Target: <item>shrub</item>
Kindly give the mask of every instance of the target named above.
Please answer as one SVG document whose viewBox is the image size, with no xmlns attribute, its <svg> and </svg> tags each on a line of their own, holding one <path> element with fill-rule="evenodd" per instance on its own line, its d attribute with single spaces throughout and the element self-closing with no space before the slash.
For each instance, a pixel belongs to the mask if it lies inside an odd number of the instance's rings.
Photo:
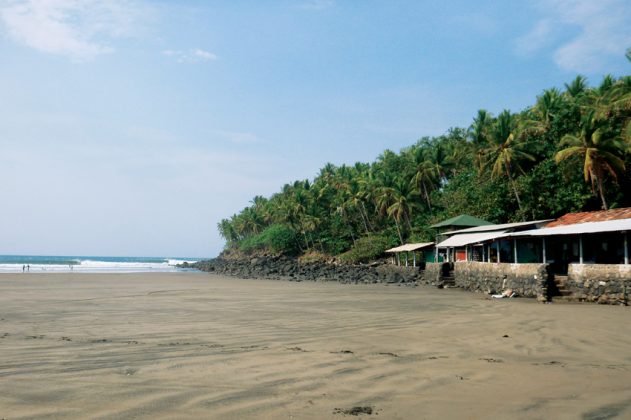
<svg viewBox="0 0 631 420">
<path fill-rule="evenodd" d="M 367 262 L 375 259 L 382 255 L 387 248 L 388 250 L 388 239 L 381 236 L 375 235 L 371 235 L 359 239 L 350 250 L 340 255 L 339 258 L 342 262 L 349 263 L 354 263 Z"/>
<path fill-rule="evenodd" d="M 259 234 L 245 239 L 240 243 L 240 248 L 243 252 L 250 253 L 256 250 L 267 250 L 276 253 L 290 254 L 296 252 L 296 235 L 294 231 L 286 225 L 279 224 L 275 224 L 268 227 Z"/>
</svg>

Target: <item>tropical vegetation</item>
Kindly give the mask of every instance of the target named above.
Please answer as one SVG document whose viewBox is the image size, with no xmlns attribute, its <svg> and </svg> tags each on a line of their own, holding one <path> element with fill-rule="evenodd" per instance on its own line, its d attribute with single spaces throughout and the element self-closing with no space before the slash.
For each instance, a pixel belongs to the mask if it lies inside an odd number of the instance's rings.
<svg viewBox="0 0 631 420">
<path fill-rule="evenodd" d="M 430 227 L 435 222 L 464 213 L 498 223 L 558 217 L 566 212 L 631 206 L 631 75 L 619 78 L 607 75 L 598 86 L 590 87 L 584 77 L 578 76 L 561 90 L 554 88 L 543 91 L 531 107 L 514 113 L 506 109 L 496 116 L 485 110 L 479 110 L 468 128 L 451 128 L 442 136 L 422 138 L 412 145 L 397 152 L 386 150 L 373 162 L 336 166 L 328 162 L 312 180 L 300 180 L 284 185 L 280 191 L 269 198 L 258 196 L 243 211 L 219 222 L 218 228 L 228 247 L 249 251 L 261 249 L 279 253 L 299 253 L 313 252 L 343 256 L 349 261 L 360 261 L 379 254 L 387 247 L 410 241 L 432 240 L 434 233 Z"/>
</svg>

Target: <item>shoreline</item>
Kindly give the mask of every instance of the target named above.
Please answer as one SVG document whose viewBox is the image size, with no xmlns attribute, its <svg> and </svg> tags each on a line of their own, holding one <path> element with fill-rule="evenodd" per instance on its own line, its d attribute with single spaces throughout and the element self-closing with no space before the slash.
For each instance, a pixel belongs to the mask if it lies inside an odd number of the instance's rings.
<svg viewBox="0 0 631 420">
<path fill-rule="evenodd" d="M 416 288 L 389 287 L 385 284 L 350 287 L 338 283 L 262 281 L 188 272 L 182 273 L 106 274 L 0 274 L 0 378 L 0 418 L 93 418 L 342 419 L 356 412 L 363 418 L 531 418 L 629 416 L 631 411 L 628 389 L 630 330 L 627 308 L 597 305 L 541 305 L 530 299 L 491 300 L 479 294 L 420 286 Z"/>
</svg>

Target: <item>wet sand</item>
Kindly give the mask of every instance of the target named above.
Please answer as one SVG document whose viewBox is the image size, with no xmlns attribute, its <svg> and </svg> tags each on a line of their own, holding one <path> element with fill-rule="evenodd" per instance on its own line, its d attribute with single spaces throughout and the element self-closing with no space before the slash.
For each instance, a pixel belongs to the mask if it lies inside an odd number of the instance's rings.
<svg viewBox="0 0 631 420">
<path fill-rule="evenodd" d="M 487 300 L 485 296 L 459 291 L 389 286 L 243 280 L 194 273 L 158 274 L 0 274 L 0 418 L 116 418 L 320 419 L 365 418 L 403 419 L 442 418 L 631 418 L 631 310 L 625 307 L 563 304 L 542 305 L 527 299 Z M 370 407 L 372 414 L 348 411 L 356 407 Z"/>
</svg>

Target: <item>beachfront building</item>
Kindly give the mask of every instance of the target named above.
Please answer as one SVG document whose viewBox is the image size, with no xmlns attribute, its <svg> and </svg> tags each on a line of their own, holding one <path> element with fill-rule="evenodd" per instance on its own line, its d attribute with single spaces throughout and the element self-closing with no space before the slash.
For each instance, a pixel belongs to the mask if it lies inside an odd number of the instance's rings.
<svg viewBox="0 0 631 420">
<path fill-rule="evenodd" d="M 437 249 L 444 249 L 445 255 L 454 256 L 455 261 L 446 263 L 450 266 L 428 267 L 428 275 L 440 279 L 441 273 L 450 273 L 454 284 L 469 290 L 488 292 L 495 291 L 499 292 L 508 288 L 517 289 L 520 295 L 536 297 L 546 301 L 555 296 L 564 296 L 569 300 L 597 301 L 601 303 L 626 303 L 628 299 L 627 289 L 631 290 L 631 234 L 631 207 L 604 211 L 569 213 L 554 221 L 545 220 L 497 225 L 489 225 L 449 232 L 446 239 L 436 245 Z"/>
<path fill-rule="evenodd" d="M 518 261 L 517 255 L 521 255 L 521 262 L 538 262 L 540 258 L 541 248 L 539 244 L 524 240 L 518 244 L 510 239 L 511 235 L 528 230 L 537 230 L 549 223 L 552 219 L 535 221 L 500 224 L 492 224 L 451 231 L 444 234 L 446 238 L 436 245 L 437 249 L 444 250 L 443 253 L 449 256 L 448 262 L 470 261 L 487 262 L 501 262 L 512 263 Z"/>
<path fill-rule="evenodd" d="M 630 245 L 629 234 L 631 230 L 631 208 L 622 208 L 602 211 L 575 213 L 569 213 L 548 224 L 542 229 L 526 231 L 513 235 L 513 240 L 520 242 L 524 241 L 537 242 L 541 245 L 541 262 L 549 264 L 553 273 L 563 275 L 567 274 L 569 266 L 573 264 L 610 264 L 614 265 L 629 264 Z"/>
<path fill-rule="evenodd" d="M 424 266 L 424 263 L 428 261 L 432 261 L 434 257 L 434 242 L 427 242 L 425 243 L 414 243 L 406 244 L 386 250 L 386 253 L 392 254 L 392 264 L 400 266 L 405 265 L 407 268 L 411 263 L 412 267 L 417 267 L 417 261 L 420 266 Z M 410 261 L 410 254 L 412 255 L 411 262 Z"/>
<path fill-rule="evenodd" d="M 493 225 L 491 222 L 469 215 L 464 214 L 443 221 L 430 226 L 436 230 L 436 243 L 438 244 L 448 238 L 448 236 L 452 233 L 460 230 L 482 226 Z M 457 258 L 455 255 L 450 253 L 451 248 L 442 248 L 442 253 L 437 247 L 435 255 L 435 262 L 441 262 L 443 261 L 448 262 L 453 261 Z"/>
</svg>

